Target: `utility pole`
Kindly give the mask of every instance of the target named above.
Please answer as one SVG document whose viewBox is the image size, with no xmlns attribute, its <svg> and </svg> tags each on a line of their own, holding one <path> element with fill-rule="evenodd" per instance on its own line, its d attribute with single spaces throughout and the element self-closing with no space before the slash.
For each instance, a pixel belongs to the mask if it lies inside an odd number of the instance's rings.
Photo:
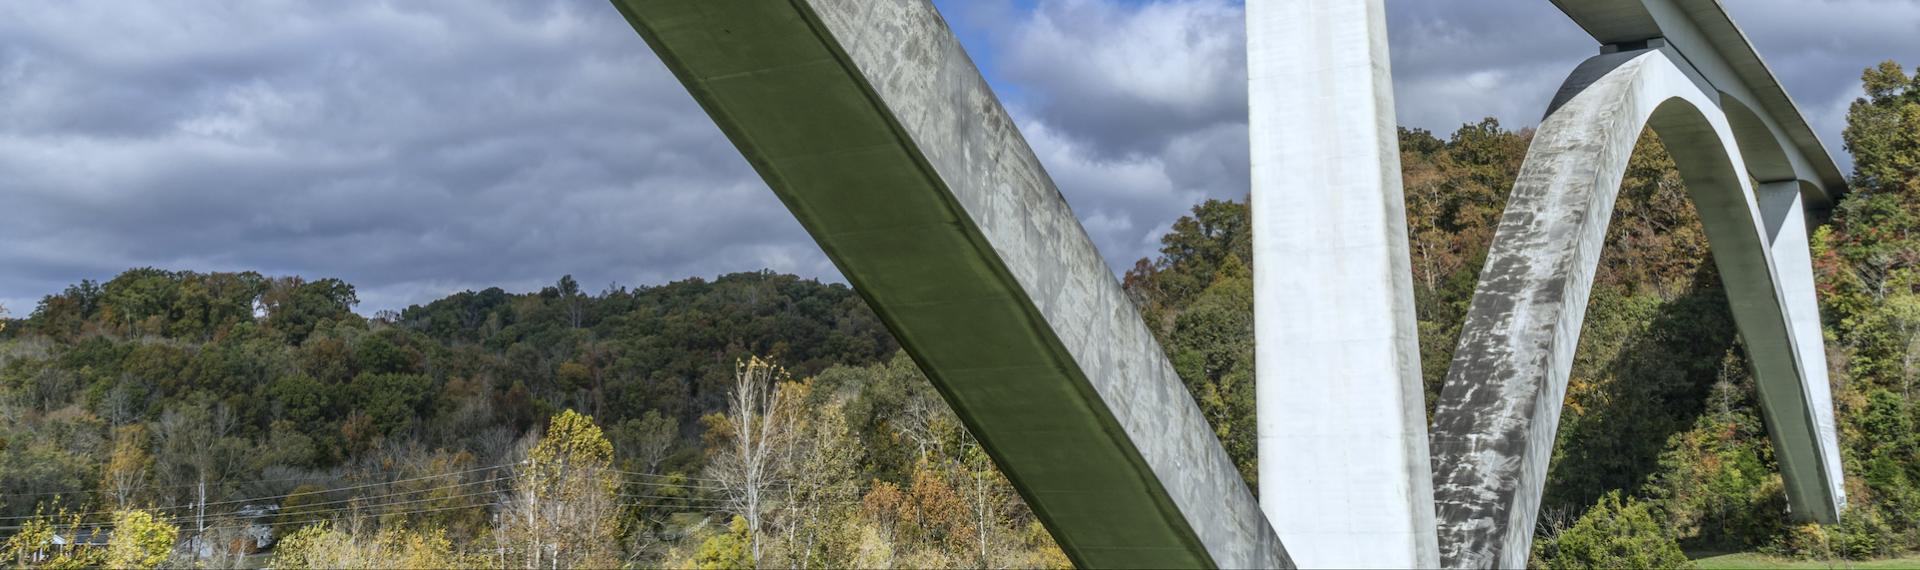
<svg viewBox="0 0 1920 570">
<path fill-rule="evenodd" d="M 206 530 L 205 519 L 206 503 L 207 505 L 205 472 L 203 468 L 199 473 L 197 494 L 198 498 L 196 512 L 196 539 L 198 543 L 195 548 L 195 557 L 199 559 L 201 549 L 206 548 L 207 540 L 204 535 Z"/>
</svg>

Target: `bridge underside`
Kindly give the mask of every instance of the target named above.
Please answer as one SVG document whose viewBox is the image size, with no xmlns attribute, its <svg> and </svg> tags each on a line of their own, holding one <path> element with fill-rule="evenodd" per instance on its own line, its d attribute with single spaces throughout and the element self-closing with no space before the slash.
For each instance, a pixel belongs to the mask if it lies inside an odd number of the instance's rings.
<svg viewBox="0 0 1920 570">
<path fill-rule="evenodd" d="M 1497 234 L 1435 413 L 1432 435 L 1439 540 L 1444 565 L 1453 567 L 1524 566 L 1592 275 L 1627 157 L 1640 130 L 1651 125 L 1673 154 L 1705 227 L 1756 381 L 1763 411 L 1794 519 L 1834 522 L 1846 503 L 1824 349 L 1807 243 L 1808 227 L 1845 192 L 1845 180 L 1782 87 L 1717 0 L 1552 0 L 1603 45 L 1602 55 L 1582 65 L 1562 89 L 1535 137 Z"/>
<path fill-rule="evenodd" d="M 1287 554 L 1150 332 L 1012 122 L 934 8 L 927 0 L 615 0 L 615 4 L 730 138 L 899 339 L 1077 564 L 1088 567 L 1292 567 Z"/>
<path fill-rule="evenodd" d="M 1796 517 L 1831 523 L 1844 503 L 1817 319 L 1814 303 L 1798 184 L 1754 186 L 1718 92 L 1671 48 L 1603 54 L 1582 65 L 1568 81 L 1537 132 L 1498 229 L 1436 411 L 1432 430 L 1439 540 L 1443 562 L 1448 567 L 1524 567 L 1588 295 L 1619 186 L 1640 131 L 1651 125 L 1672 153 L 1701 218 L 1759 385 L 1761 403 Z"/>
</svg>

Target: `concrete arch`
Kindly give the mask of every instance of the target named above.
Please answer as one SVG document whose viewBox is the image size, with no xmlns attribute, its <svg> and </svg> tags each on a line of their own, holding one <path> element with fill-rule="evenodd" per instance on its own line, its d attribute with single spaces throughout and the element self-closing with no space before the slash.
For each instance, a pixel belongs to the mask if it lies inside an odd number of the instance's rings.
<svg viewBox="0 0 1920 570">
<path fill-rule="evenodd" d="M 1764 120 L 1747 105 L 1734 96 L 1723 92 L 1718 92 L 1720 105 L 1731 127 L 1733 136 L 1743 156 L 1746 169 L 1756 181 L 1775 181 L 1794 180 L 1799 177 L 1787 151 Z"/>
<path fill-rule="evenodd" d="M 1784 283 L 1771 250 L 1773 244 L 1732 125 L 1721 109 L 1718 93 L 1663 48 L 1601 55 L 1582 64 L 1562 88 L 1536 135 L 1497 232 L 1435 413 L 1431 432 L 1439 542 L 1444 567 L 1524 567 L 1569 375 L 1593 277 L 1628 160 L 1643 127 L 1654 127 L 1672 153 L 1700 214 L 1761 386 L 1763 405 L 1797 516 L 1831 521 L 1840 507 L 1837 458 L 1824 382 L 1816 394 L 1805 387 L 1809 364 L 1824 370 L 1824 357 L 1806 354 L 1810 342 L 1797 336 L 1787 298 L 1801 289 L 1811 299 L 1811 270 L 1796 267 Z M 1827 409 L 1825 425 L 1814 409 Z"/>
</svg>

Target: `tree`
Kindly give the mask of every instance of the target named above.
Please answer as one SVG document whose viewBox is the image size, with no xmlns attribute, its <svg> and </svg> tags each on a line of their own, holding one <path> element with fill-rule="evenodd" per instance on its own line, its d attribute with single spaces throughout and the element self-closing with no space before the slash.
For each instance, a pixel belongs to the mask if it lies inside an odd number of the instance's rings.
<svg viewBox="0 0 1920 570">
<path fill-rule="evenodd" d="M 1849 109 L 1848 126 L 1843 132 L 1843 140 L 1855 159 L 1855 185 L 1873 189 L 1914 188 L 1920 185 L 1920 73 L 1910 77 L 1899 63 L 1889 60 L 1863 72 L 1862 83 L 1866 96 L 1855 101 Z"/>
<path fill-rule="evenodd" d="M 571 275 L 564 275 L 554 287 L 566 320 L 570 328 L 579 329 L 585 324 L 588 298 L 580 289 L 577 282 Z"/>
<path fill-rule="evenodd" d="M 894 506 L 894 542 L 905 557 L 904 565 L 911 567 L 950 567 L 971 566 L 978 563 L 975 532 L 977 520 L 958 483 L 969 486 L 971 482 L 957 463 L 946 458 L 922 457 L 911 472 L 911 482 Z"/>
<path fill-rule="evenodd" d="M 431 526 L 416 530 L 396 526 L 384 527 L 370 537 L 345 531 L 324 523 L 304 527 L 280 539 L 275 547 L 271 567 L 296 570 L 407 568 L 472 568 L 489 566 L 483 558 L 460 552 L 447 537 L 444 530 Z"/>
<path fill-rule="evenodd" d="M 326 498 L 324 487 L 308 483 L 293 488 L 282 501 L 274 523 L 283 532 L 299 529 L 303 529 L 305 525 L 319 522 L 327 512 L 324 506 L 331 504 Z"/>
<path fill-rule="evenodd" d="M 5 543 L 0 543 L 0 558 L 11 560 L 16 568 L 25 568 L 34 563 L 38 562 L 40 557 L 47 555 L 55 535 L 55 530 L 51 520 L 42 513 L 36 513 L 36 516 L 26 520 Z"/>
<path fill-rule="evenodd" d="M 1673 539 L 1665 534 L 1651 505 L 1629 496 L 1623 499 L 1619 491 L 1607 494 L 1572 526 L 1554 536 L 1539 540 L 1535 544 L 1534 555 L 1540 567 L 1551 569 L 1631 568 L 1690 568 L 1694 565 Z"/>
<path fill-rule="evenodd" d="M 1244 266 L 1249 266 L 1252 258 L 1250 211 L 1245 204 L 1228 201 L 1209 200 L 1194 207 L 1191 214 L 1176 221 L 1171 232 L 1161 238 L 1161 256 L 1156 260 L 1142 259 L 1125 277 L 1125 288 L 1150 325 L 1157 330 L 1166 327 L 1179 309 L 1215 281 L 1214 273 L 1230 257 L 1238 258 Z"/>
<path fill-rule="evenodd" d="M 134 424 L 115 429 L 113 450 L 107 460 L 103 475 L 102 487 L 112 499 L 115 508 L 128 508 L 133 501 L 135 491 L 146 486 L 153 463 L 153 457 L 147 452 L 148 435 L 145 424 Z"/>
<path fill-rule="evenodd" d="M 649 410 L 640 418 L 627 420 L 614 428 L 615 438 L 620 444 L 617 448 L 629 455 L 643 473 L 651 475 L 658 474 L 661 466 L 679 438 L 679 425 L 674 420 L 663 415 L 657 410 Z"/>
<path fill-rule="evenodd" d="M 1017 503 L 1010 484 L 987 455 L 984 448 L 973 441 L 969 434 L 967 445 L 963 446 L 965 458 L 961 466 L 969 488 L 965 490 L 973 524 L 974 545 L 969 550 L 978 555 L 972 565 L 981 568 L 1004 567 L 1010 545 L 1005 536 L 1012 533 L 1002 527 L 1007 502 Z"/>
<path fill-rule="evenodd" d="M 731 518 L 726 532 L 717 534 L 702 542 L 694 560 L 694 567 L 703 570 L 741 570 L 757 568 L 751 552 L 751 546 L 754 541 L 747 521 L 743 517 L 735 516 Z"/>
<path fill-rule="evenodd" d="M 357 319 L 350 310 L 359 303 L 354 287 L 338 279 L 324 279 L 308 282 L 298 277 L 275 278 L 260 297 L 261 308 L 266 312 L 268 325 L 284 334 L 289 342 L 296 345 L 303 341 L 324 322 Z"/>
<path fill-rule="evenodd" d="M 147 267 L 126 271 L 104 284 L 100 302 L 104 320 L 110 324 L 137 333 L 155 334 L 163 332 L 171 319 L 174 302 L 178 295 L 180 282 L 179 273 Z"/>
<path fill-rule="evenodd" d="M 1824 544 L 1830 533 L 1846 538 L 1837 550 L 1849 553 L 1911 550 L 1920 540 L 1920 527 L 1911 516 L 1920 500 L 1920 438 L 1915 437 L 1912 426 L 1920 424 L 1920 405 L 1913 390 L 1920 372 L 1920 264 L 1920 74 L 1909 75 L 1902 65 L 1889 61 L 1862 72 L 1863 96 L 1850 106 L 1843 138 L 1855 159 L 1850 192 L 1833 210 L 1832 223 L 1814 233 L 1815 266 L 1830 337 L 1835 372 L 1834 395 L 1848 480 L 1849 509 L 1834 533 L 1794 527 L 1778 540 L 1786 552 L 1806 551 L 1793 545 Z"/>
<path fill-rule="evenodd" d="M 1253 287 L 1251 271 L 1237 257 L 1227 257 L 1216 270 L 1213 284 L 1204 289 L 1174 318 L 1172 330 L 1164 336 L 1172 363 L 1250 488 L 1257 488 L 1257 473 L 1253 346 Z"/>
<path fill-rule="evenodd" d="M 514 482 L 514 498 L 502 512 L 503 526 L 499 531 L 502 548 L 512 549 L 519 565 L 529 568 L 560 567 L 607 567 L 615 564 L 618 477 L 612 469 L 613 447 L 590 417 L 568 410 L 552 417 L 545 433 L 529 452 Z"/>
<path fill-rule="evenodd" d="M 179 532 L 178 528 L 168 523 L 166 518 L 150 511 L 130 510 L 117 513 L 111 538 L 108 545 L 105 565 L 110 568 L 155 568 L 168 557 L 174 546 Z"/>
<path fill-rule="evenodd" d="M 761 560 L 763 519 L 770 494 L 785 467 L 782 440 L 789 435 L 787 417 L 780 413 L 783 392 L 777 384 L 791 378 L 783 369 L 756 356 L 736 364 L 734 387 L 729 395 L 726 415 L 714 414 L 706 417 L 714 456 L 708 470 L 726 496 L 728 511 L 745 520 L 749 533 L 751 554 L 756 567 Z"/>
<path fill-rule="evenodd" d="M 354 378 L 351 385 L 357 410 L 365 413 L 371 420 L 376 433 L 388 436 L 397 436 L 417 423 L 432 397 L 433 380 L 427 376 L 414 374 L 370 374 L 364 373 Z"/>
<path fill-rule="evenodd" d="M 782 400 L 787 409 L 781 412 L 795 419 L 795 437 L 785 438 L 788 448 L 786 462 L 792 475 L 786 478 L 782 513 L 786 559 L 781 564 L 794 569 L 853 567 L 857 554 L 858 530 L 851 522 L 857 519 L 856 503 L 859 498 L 859 444 L 850 431 L 843 409 L 845 404 L 837 398 L 813 401 L 814 381 L 782 385 Z"/>
<path fill-rule="evenodd" d="M 0 559 L 12 559 L 18 568 L 37 567 L 53 569 L 74 569 L 96 567 L 103 563 L 102 553 L 93 549 L 80 547 L 71 543 L 64 546 L 56 544 L 55 539 L 64 533 L 69 537 L 75 537 L 79 533 L 97 531 L 99 525 L 85 525 L 79 515 L 70 515 L 63 510 L 53 515 L 48 515 L 43 511 L 38 511 L 24 522 L 4 543 L 0 543 Z"/>
</svg>

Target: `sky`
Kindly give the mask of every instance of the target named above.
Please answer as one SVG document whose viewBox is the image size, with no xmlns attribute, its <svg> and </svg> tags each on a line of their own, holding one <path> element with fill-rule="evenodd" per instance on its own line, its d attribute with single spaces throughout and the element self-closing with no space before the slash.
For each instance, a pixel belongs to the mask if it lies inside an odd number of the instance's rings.
<svg viewBox="0 0 1920 570">
<path fill-rule="evenodd" d="M 0 303 L 22 317 L 42 298 L 82 279 L 104 280 L 135 266 L 343 278 L 358 287 L 362 313 L 400 308 L 469 289 L 535 290 L 570 273 L 587 288 L 651 285 L 762 268 L 840 282 L 838 272 L 650 50 L 605 0 L 173 0 L 162 2 L 11 0 L 0 4 L 0 262 Z M 1249 191 L 1242 5 L 1228 0 L 935 0 L 1112 266 L 1118 271 L 1155 252 L 1163 229 L 1201 199 L 1243 199 Z M 1559 82 L 1598 46 L 1545 0 L 1387 0 L 1398 120 L 1443 135 L 1491 116 L 1512 129 L 1535 125 Z M 1836 156 L 1847 105 L 1857 96 L 1860 70 L 1889 58 L 1920 66 L 1920 0 L 1727 0 L 1728 7 Z"/>
</svg>

